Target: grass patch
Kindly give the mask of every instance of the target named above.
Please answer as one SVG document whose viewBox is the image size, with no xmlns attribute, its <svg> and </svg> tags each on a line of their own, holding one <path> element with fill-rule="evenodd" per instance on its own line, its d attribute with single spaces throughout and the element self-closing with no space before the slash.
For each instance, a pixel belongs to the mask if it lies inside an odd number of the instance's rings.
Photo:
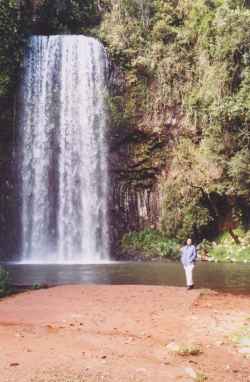
<svg viewBox="0 0 250 382">
<path fill-rule="evenodd" d="M 247 322 L 247 325 L 245 325 L 242 327 L 236 332 L 231 335 L 230 338 L 235 344 L 240 345 L 241 341 L 244 339 L 250 339 L 250 326 Z M 248 318 L 247 321 L 249 320 Z"/>
<path fill-rule="evenodd" d="M 201 373 L 197 373 L 197 375 L 194 381 L 197 382 L 204 382 L 208 380 L 207 376 L 205 374 Z"/>
<path fill-rule="evenodd" d="M 192 346 L 185 347 L 181 347 L 177 352 L 177 354 L 184 357 L 191 356 L 197 356 L 203 353 L 199 346 L 195 345 Z"/>
</svg>

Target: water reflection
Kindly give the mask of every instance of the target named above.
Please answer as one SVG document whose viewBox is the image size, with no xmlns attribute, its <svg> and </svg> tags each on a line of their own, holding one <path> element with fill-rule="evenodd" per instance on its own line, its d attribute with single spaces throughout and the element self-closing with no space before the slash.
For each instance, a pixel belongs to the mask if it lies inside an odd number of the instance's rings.
<svg viewBox="0 0 250 382">
<path fill-rule="evenodd" d="M 50 285 L 67 284 L 131 284 L 154 285 L 185 286 L 185 282 L 183 270 L 179 263 L 148 263 L 119 262 L 110 264 L 62 265 L 28 265 L 4 264 L 9 272 L 11 282 L 16 285 L 21 286 L 29 286 L 36 283 L 41 284 L 45 283 Z M 211 288 L 217 290 L 246 293 L 250 293 L 250 264 L 229 264 L 201 263 L 196 266 L 195 273 L 196 286 L 200 288 Z"/>
</svg>

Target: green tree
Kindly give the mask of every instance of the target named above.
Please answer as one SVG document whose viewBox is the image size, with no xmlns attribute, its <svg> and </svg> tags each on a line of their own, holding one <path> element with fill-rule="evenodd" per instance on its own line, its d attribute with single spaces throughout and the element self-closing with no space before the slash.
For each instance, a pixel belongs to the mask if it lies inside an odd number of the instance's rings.
<svg viewBox="0 0 250 382">
<path fill-rule="evenodd" d="M 90 30 L 100 22 L 101 6 L 98 7 L 98 1 L 94 0 L 45 0 L 40 7 L 37 8 L 36 15 L 37 20 L 36 24 L 36 28 L 40 33 L 48 35 L 52 34 L 69 33 L 83 33 Z"/>
</svg>

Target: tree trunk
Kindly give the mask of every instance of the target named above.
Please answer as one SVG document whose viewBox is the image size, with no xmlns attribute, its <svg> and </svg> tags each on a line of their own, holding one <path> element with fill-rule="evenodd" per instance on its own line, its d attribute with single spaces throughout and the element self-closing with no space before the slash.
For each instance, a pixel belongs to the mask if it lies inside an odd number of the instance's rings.
<svg viewBox="0 0 250 382">
<path fill-rule="evenodd" d="M 238 236 L 233 232 L 233 229 L 229 229 L 229 232 L 231 236 L 236 244 L 241 244 L 241 243 Z"/>
</svg>

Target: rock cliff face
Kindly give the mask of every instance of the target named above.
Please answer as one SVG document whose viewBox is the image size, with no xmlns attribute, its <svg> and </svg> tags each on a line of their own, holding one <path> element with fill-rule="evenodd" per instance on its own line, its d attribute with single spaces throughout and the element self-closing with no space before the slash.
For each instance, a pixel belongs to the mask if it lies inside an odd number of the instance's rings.
<svg viewBox="0 0 250 382">
<path fill-rule="evenodd" d="M 112 113 L 110 110 L 110 124 L 108 140 L 110 149 L 109 156 L 109 172 L 110 176 L 109 197 L 110 234 L 112 253 L 115 258 L 119 251 L 119 243 L 124 233 L 133 230 L 138 230 L 154 226 L 159 222 L 159 194 L 157 178 L 158 171 L 152 166 L 151 152 L 147 157 L 143 156 L 145 146 L 149 138 L 149 134 L 141 130 L 132 130 L 128 124 L 118 124 L 117 128 L 113 122 Z M 110 62 L 110 92 L 111 102 L 114 97 L 122 97 L 125 87 L 125 79 L 121 70 Z M 139 158 L 136 158 L 136 151 L 140 152 Z M 121 120 L 123 111 L 121 108 Z"/>
<path fill-rule="evenodd" d="M 109 162 L 110 176 L 110 190 L 109 201 L 111 236 L 112 245 L 114 256 L 118 253 L 120 249 L 119 244 L 123 234 L 132 231 L 137 231 L 147 229 L 160 229 L 160 224 L 162 203 L 161 182 L 167 174 L 170 163 L 166 163 L 166 150 L 170 150 L 172 145 L 182 126 L 182 115 L 180 111 L 175 108 L 167 108 L 162 113 L 162 109 L 157 116 L 152 116 L 150 121 L 146 125 L 141 123 L 141 119 L 145 116 L 140 116 L 134 121 L 134 125 L 122 124 L 117 128 L 112 122 L 112 115 L 111 120 L 108 140 L 110 148 Z M 110 75 L 110 98 L 124 96 L 125 80 L 122 72 L 111 64 Z"/>
<path fill-rule="evenodd" d="M 15 123 L 16 119 L 15 106 L 15 97 L 0 97 L 0 126 L 1 130 L 0 141 L 0 150 L 1 154 L 0 167 L 0 176 L 1 180 L 0 185 L 0 260 L 7 257 L 15 252 L 17 248 L 17 227 L 15 223 L 16 219 L 15 212 L 17 205 L 17 196 L 14 191 L 15 183 L 13 168 L 15 137 Z"/>
<path fill-rule="evenodd" d="M 119 181 L 117 178 L 111 189 L 110 221 L 112 246 L 116 256 L 116 251 L 119 250 L 119 241 L 124 233 L 131 231 L 142 230 L 146 228 L 158 228 L 160 217 L 160 196 L 159 185 L 156 183 L 150 187 L 136 186 L 138 185 L 123 181 Z"/>
</svg>

